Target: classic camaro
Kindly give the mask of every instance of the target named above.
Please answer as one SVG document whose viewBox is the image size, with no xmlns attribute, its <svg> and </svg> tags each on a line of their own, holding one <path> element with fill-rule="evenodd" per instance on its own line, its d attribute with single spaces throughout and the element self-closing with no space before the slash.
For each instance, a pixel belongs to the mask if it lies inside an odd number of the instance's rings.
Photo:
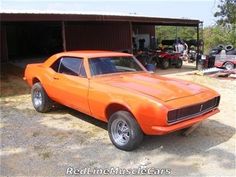
<svg viewBox="0 0 236 177">
<path fill-rule="evenodd" d="M 108 130 L 109 136 L 113 144 L 118 148 L 124 150 L 132 150 L 138 146 L 141 142 L 144 134 L 149 135 L 163 135 L 178 130 L 187 128 L 219 112 L 218 106 L 220 99 L 220 95 L 216 92 L 208 88 L 189 82 L 181 80 L 166 78 L 153 73 L 148 72 L 137 60 L 132 54 L 106 51 L 70 51 L 56 54 L 47 59 L 44 63 L 32 64 L 27 65 L 24 78 L 32 88 L 31 92 L 33 107 L 39 112 L 46 112 L 50 110 L 55 102 L 59 103 L 89 115 L 103 121 L 108 122 Z"/>
</svg>

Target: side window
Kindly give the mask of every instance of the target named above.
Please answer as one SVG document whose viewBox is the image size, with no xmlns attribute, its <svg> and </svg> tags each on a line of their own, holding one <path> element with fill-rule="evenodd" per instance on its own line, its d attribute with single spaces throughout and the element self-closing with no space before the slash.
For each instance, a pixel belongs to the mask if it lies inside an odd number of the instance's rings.
<svg viewBox="0 0 236 177">
<path fill-rule="evenodd" d="M 82 63 L 82 59 L 72 58 L 67 57 L 63 57 L 61 60 L 61 61 L 58 72 L 61 73 L 71 75 L 78 76 L 79 74 L 80 68 Z"/>
<path fill-rule="evenodd" d="M 69 57 L 63 57 L 59 59 L 52 64 L 51 67 L 53 70 L 59 73 L 61 73 L 75 76 L 86 77 L 86 74 L 85 69 L 83 63 L 83 59 L 79 58 Z"/>
<path fill-rule="evenodd" d="M 52 69 L 56 72 L 58 72 L 59 67 L 61 59 L 58 59 L 58 60 L 54 62 L 51 66 Z"/>
</svg>

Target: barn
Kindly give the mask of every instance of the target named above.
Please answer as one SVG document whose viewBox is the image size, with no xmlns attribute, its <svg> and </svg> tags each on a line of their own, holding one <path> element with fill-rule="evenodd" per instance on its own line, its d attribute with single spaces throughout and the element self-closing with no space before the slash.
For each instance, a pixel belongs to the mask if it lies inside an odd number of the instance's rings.
<svg viewBox="0 0 236 177">
<path fill-rule="evenodd" d="M 151 17 L 132 15 L 126 15 L 120 14 L 116 15 L 108 14 L 87 14 L 75 13 L 45 12 L 19 12 L 13 11 L 11 12 L 1 12 L 1 26 L 0 30 L 1 36 L 1 62 L 8 62 L 12 60 L 18 60 L 28 58 L 41 57 L 48 56 L 54 53 L 62 51 L 76 50 L 93 49 L 104 50 L 127 51 L 131 53 L 134 45 L 134 37 L 145 38 L 147 47 L 150 47 L 152 39 L 156 39 L 155 32 L 155 26 L 161 25 L 176 26 L 183 26 L 196 27 L 197 31 L 197 39 L 199 42 L 199 32 L 203 22 L 196 20 Z"/>
</svg>

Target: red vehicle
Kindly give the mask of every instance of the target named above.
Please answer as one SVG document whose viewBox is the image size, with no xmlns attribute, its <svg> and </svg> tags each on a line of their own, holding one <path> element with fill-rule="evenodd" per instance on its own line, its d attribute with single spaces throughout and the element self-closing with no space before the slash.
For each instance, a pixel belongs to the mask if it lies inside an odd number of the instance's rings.
<svg viewBox="0 0 236 177">
<path fill-rule="evenodd" d="M 82 112 L 102 121 L 108 122 L 108 128 L 109 136 L 113 144 L 118 148 L 124 150 L 132 150 L 138 146 L 141 142 L 144 134 L 149 135 L 161 135 L 190 127 L 219 112 L 218 106 L 220 99 L 220 95 L 213 90 L 187 81 L 162 77 L 154 73 L 149 73 L 133 55 L 123 53 L 104 51 L 74 51 L 60 53 L 52 56 L 43 63 L 31 64 L 27 65 L 24 78 L 31 87 L 32 103 L 37 112 L 46 112 L 51 110 L 54 102 L 56 102 Z"/>
<path fill-rule="evenodd" d="M 157 65 L 159 65 L 162 69 L 166 69 L 170 67 L 171 65 L 175 65 L 176 68 L 181 68 L 183 63 L 181 54 L 179 53 L 164 51 L 160 51 L 162 52 L 158 53 L 157 58 Z"/>
<path fill-rule="evenodd" d="M 149 64 L 153 64 L 162 68 L 162 69 L 166 69 L 173 65 L 177 68 L 181 68 L 182 66 L 183 61 L 182 60 L 182 54 L 174 52 L 175 51 L 170 50 L 164 51 L 159 50 L 155 51 L 145 51 L 147 52 L 141 51 L 137 53 L 136 57 L 145 67 Z"/>
<path fill-rule="evenodd" d="M 227 69 L 227 70 L 231 70 L 235 68 L 236 64 L 236 55 L 216 55 L 215 60 L 215 67 L 223 67 Z"/>
</svg>

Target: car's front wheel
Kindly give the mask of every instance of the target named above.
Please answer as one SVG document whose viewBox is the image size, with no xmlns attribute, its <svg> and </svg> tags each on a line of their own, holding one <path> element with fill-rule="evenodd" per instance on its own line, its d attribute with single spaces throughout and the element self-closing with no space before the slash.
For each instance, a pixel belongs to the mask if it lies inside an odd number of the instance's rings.
<svg viewBox="0 0 236 177">
<path fill-rule="evenodd" d="M 108 124 L 108 128 L 109 136 L 113 144 L 118 148 L 122 150 L 129 151 L 130 151 L 138 147 L 138 146 L 142 141 L 143 137 L 143 133 L 139 125 L 135 119 L 129 112 L 125 111 L 120 111 L 113 113 L 109 120 Z"/>
<path fill-rule="evenodd" d="M 34 84 L 31 90 L 31 96 L 33 105 L 36 110 L 37 111 L 42 113 L 47 112 L 52 108 L 52 102 L 45 91 L 41 84 L 41 83 L 38 82 Z"/>
</svg>

